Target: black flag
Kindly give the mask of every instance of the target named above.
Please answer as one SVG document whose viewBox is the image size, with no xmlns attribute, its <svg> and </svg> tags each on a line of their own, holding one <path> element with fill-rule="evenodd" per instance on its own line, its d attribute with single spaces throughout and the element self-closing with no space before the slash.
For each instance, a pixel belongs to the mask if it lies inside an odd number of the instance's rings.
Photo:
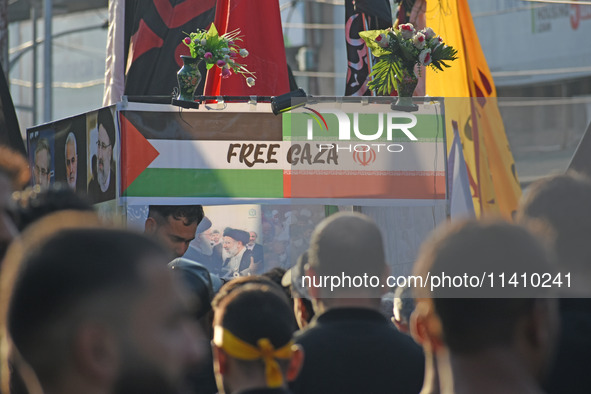
<svg viewBox="0 0 591 394">
<path fill-rule="evenodd" d="M 177 85 L 176 74 L 182 65 L 179 55 L 189 55 L 189 49 L 181 42 L 187 33 L 194 31 L 199 28 L 206 29 L 214 20 L 216 0 L 127 0 L 125 4 L 125 31 L 126 77 L 124 94 L 129 95 L 170 95 Z M 202 92 L 205 78 L 203 78 L 197 90 L 197 95 Z M 203 65 L 202 75 L 206 75 L 205 65 Z"/>
<path fill-rule="evenodd" d="M 392 17 L 390 5 L 388 0 L 345 0 L 345 28 L 347 52 L 348 64 L 346 81 L 345 96 L 362 96 L 371 95 L 371 91 L 367 88 L 368 76 L 371 71 L 370 62 L 370 53 L 363 40 L 359 36 L 360 31 L 380 29 L 385 29 L 392 26 Z"/>
</svg>

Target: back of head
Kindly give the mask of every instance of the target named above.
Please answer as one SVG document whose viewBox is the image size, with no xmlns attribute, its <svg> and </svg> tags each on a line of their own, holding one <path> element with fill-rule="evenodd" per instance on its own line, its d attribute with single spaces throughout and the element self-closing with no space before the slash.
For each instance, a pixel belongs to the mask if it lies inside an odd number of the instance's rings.
<svg viewBox="0 0 591 394">
<path fill-rule="evenodd" d="M 560 270 L 566 272 L 571 272 L 576 281 L 572 284 L 579 289 L 587 289 L 591 279 L 591 228 L 591 180 L 581 174 L 572 172 L 565 175 L 552 176 L 538 181 L 529 186 L 527 193 L 523 199 L 517 213 L 517 218 L 520 222 L 527 223 L 535 222 L 544 224 L 549 227 L 551 237 L 554 243 Z M 577 287 L 576 280 L 582 285 Z"/>
<path fill-rule="evenodd" d="M 18 220 L 19 230 L 22 231 L 34 222 L 43 217 L 53 212 L 65 210 L 71 210 L 93 212 L 92 205 L 65 184 L 61 183 L 56 183 L 44 189 L 28 188 L 24 191 L 17 194 L 13 197 L 17 200 L 18 210 Z"/>
<path fill-rule="evenodd" d="M 141 294 L 142 284 L 140 265 L 159 259 L 167 262 L 168 256 L 162 248 L 141 235 L 119 230 L 93 229 L 61 230 L 25 252 L 20 263 L 20 267 L 9 302 L 7 317 L 8 330 L 16 347 L 38 376 L 43 385 L 57 377 L 67 361 L 72 346 L 71 337 L 78 323 L 88 317 L 114 325 L 122 320 L 127 312 L 126 304 Z"/>
<path fill-rule="evenodd" d="M 283 376 L 287 365 L 279 362 L 291 359 L 292 345 L 292 335 L 296 328 L 291 308 L 284 297 L 276 288 L 265 285 L 249 284 L 243 286 L 223 299 L 215 313 L 214 324 L 214 345 L 223 350 L 225 354 L 234 359 L 244 373 L 251 373 L 264 376 L 269 387 L 278 387 L 283 384 Z"/>
<path fill-rule="evenodd" d="M 343 272 L 349 275 L 362 275 L 366 273 L 372 275 L 381 275 L 385 267 L 385 258 L 381 232 L 377 226 L 368 216 L 359 213 L 345 212 L 335 214 L 327 218 L 318 225 L 312 235 L 309 251 L 309 264 L 321 275 L 338 275 Z"/>
<path fill-rule="evenodd" d="M 522 227 L 500 221 L 468 221 L 453 224 L 438 230 L 431 238 L 424 242 L 414 268 L 414 274 L 423 278 L 431 277 L 429 282 L 417 283 L 414 289 L 418 299 L 433 299 L 435 311 L 441 320 L 444 340 L 453 353 L 471 353 L 495 346 L 511 344 L 518 320 L 532 311 L 534 304 L 532 297 L 551 297 L 552 293 L 543 288 L 524 285 L 512 286 L 509 281 L 514 276 L 520 281 L 523 274 L 529 275 L 552 272 L 550 260 L 547 252 L 535 237 Z M 504 274 L 504 286 L 500 283 Z M 482 284 L 474 282 L 476 277 Z"/>
<path fill-rule="evenodd" d="M 214 292 L 211 279 L 210 274 L 206 267 L 199 263 L 183 258 L 176 258 L 169 263 L 168 267 L 179 277 L 181 281 L 190 293 L 192 300 L 195 304 L 194 309 L 196 318 L 200 319 L 206 315 L 211 309 L 211 301 L 213 300 Z"/>
<path fill-rule="evenodd" d="M 225 299 L 231 294 L 242 287 L 246 285 L 256 284 L 257 285 L 265 285 L 275 289 L 280 292 L 283 292 L 282 288 L 270 279 L 266 277 L 258 275 L 251 276 L 246 276 L 234 278 L 225 283 L 219 290 L 219 291 L 214 297 L 212 301 L 212 307 L 215 311 L 219 308 L 223 300 Z"/>
<path fill-rule="evenodd" d="M 204 211 L 202 205 L 150 205 L 149 208 L 148 217 L 153 217 L 159 224 L 162 220 L 166 220 L 169 216 L 176 220 L 182 220 L 185 225 L 189 225 L 195 223 L 199 224 L 204 219 Z"/>
<path fill-rule="evenodd" d="M 317 226 L 312 235 L 309 250 L 309 265 L 318 276 L 352 276 L 362 277 L 365 275 L 382 277 L 386 271 L 386 263 L 381 232 L 375 223 L 367 216 L 359 213 L 349 212 L 345 212 L 332 215 L 324 220 Z M 341 291 L 347 291 L 350 297 L 359 291 L 365 294 L 370 289 L 357 287 L 335 289 L 328 295 L 329 289 L 324 289 L 324 296 L 330 296 L 334 297 L 339 295 Z M 379 292 L 374 295 L 380 297 L 382 288 Z"/>
</svg>

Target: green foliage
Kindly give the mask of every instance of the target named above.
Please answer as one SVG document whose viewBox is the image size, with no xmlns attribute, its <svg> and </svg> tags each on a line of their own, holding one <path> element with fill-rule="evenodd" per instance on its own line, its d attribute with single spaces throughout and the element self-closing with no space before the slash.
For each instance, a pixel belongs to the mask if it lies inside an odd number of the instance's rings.
<svg viewBox="0 0 591 394">
<path fill-rule="evenodd" d="M 213 23 L 207 31 L 200 29 L 194 32 L 189 33 L 183 42 L 189 49 L 192 57 L 201 59 L 205 61 L 207 70 L 209 70 L 216 66 L 222 70 L 222 76 L 227 77 L 231 74 L 230 70 L 237 74 L 241 74 L 247 79 L 247 83 L 250 87 L 254 85 L 254 74 L 247 69 L 245 65 L 238 62 L 238 58 L 248 56 L 248 51 L 244 48 L 240 48 L 239 43 L 243 42 L 238 29 L 220 36 L 214 24 Z"/>
<path fill-rule="evenodd" d="M 358 33 L 377 60 L 370 75 L 372 79 L 367 86 L 379 94 L 389 95 L 393 89 L 398 89 L 397 75 L 402 76 L 404 72 L 413 74 L 415 65 L 430 66 L 436 71 L 442 71 L 450 66 L 447 62 L 457 60 L 457 51 L 452 47 L 445 45 L 440 37 L 435 35 L 432 29 L 428 28 L 416 32 L 411 24 L 406 24 L 384 30 L 372 30 Z"/>
</svg>

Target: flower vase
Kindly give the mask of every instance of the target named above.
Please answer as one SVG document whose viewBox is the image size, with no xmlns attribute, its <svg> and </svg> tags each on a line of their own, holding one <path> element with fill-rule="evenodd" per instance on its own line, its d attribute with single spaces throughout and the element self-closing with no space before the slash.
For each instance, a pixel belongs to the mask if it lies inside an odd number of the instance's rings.
<svg viewBox="0 0 591 394">
<path fill-rule="evenodd" d="M 194 101 L 195 91 L 201 80 L 202 76 L 199 70 L 199 64 L 204 59 L 198 58 L 194 58 L 190 56 L 182 55 L 180 56 L 183 61 L 183 65 L 177 74 L 177 79 L 179 87 L 179 93 L 176 100 L 189 101 Z"/>
<path fill-rule="evenodd" d="M 418 78 L 414 72 L 414 68 L 410 70 L 402 67 L 402 75 L 396 77 L 398 97 L 399 97 L 395 106 L 393 104 L 392 108 L 407 111 L 414 111 L 418 110 L 418 106 L 415 104 L 413 104 L 412 97 L 415 90 L 418 84 Z"/>
</svg>

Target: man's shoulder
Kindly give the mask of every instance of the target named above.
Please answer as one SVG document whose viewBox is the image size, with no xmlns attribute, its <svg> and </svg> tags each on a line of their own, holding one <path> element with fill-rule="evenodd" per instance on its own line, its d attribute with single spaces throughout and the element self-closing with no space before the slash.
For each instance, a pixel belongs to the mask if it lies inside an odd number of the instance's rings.
<svg viewBox="0 0 591 394">
<path fill-rule="evenodd" d="M 334 318 L 331 316 L 319 316 L 309 327 L 296 333 L 295 340 L 304 346 L 309 345 L 313 346 L 319 342 L 326 344 L 333 342 L 337 342 L 346 341 L 350 338 L 356 338 L 356 343 L 363 343 L 370 346 L 375 343 L 378 348 L 389 349 L 393 347 L 399 349 L 408 349 L 409 352 L 416 352 L 420 353 L 420 347 L 408 336 L 399 332 L 395 327 L 377 312 L 370 314 L 370 312 L 355 310 L 351 310 L 351 316 L 348 318 L 342 318 L 349 311 L 339 311 L 341 318 Z M 354 316 L 359 312 L 362 316 Z"/>
</svg>

